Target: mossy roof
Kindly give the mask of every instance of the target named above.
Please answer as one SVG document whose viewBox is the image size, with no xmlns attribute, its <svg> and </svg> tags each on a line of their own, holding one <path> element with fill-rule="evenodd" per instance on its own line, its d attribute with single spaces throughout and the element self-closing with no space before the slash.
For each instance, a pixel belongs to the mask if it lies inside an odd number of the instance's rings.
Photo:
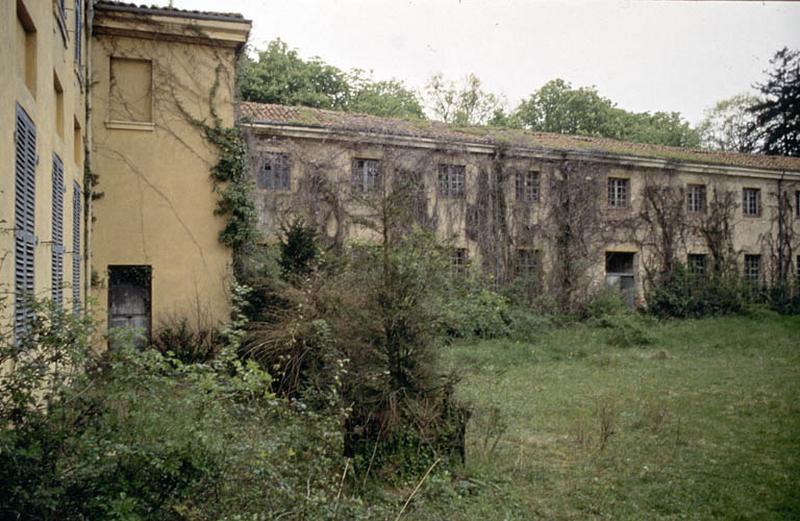
<svg viewBox="0 0 800 521">
<path fill-rule="evenodd" d="M 334 130 L 431 139 L 449 143 L 496 145 L 503 144 L 513 147 L 543 151 L 576 152 L 650 158 L 686 163 L 718 165 L 747 168 L 800 172 L 800 158 L 795 157 L 721 152 L 648 144 L 626 142 L 599 137 L 537 132 L 525 130 L 484 126 L 460 127 L 424 120 L 390 118 L 313 108 L 248 102 L 241 102 L 240 107 L 241 122 L 321 128 Z"/>
</svg>

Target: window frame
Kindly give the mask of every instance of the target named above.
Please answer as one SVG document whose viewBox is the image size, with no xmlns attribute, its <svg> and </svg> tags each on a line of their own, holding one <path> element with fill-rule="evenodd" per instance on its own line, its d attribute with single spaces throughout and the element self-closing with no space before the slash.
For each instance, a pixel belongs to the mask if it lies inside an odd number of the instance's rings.
<svg viewBox="0 0 800 521">
<path fill-rule="evenodd" d="M 381 161 L 378 159 L 357 157 L 353 159 L 351 167 L 351 189 L 353 194 L 373 194 L 381 191 L 383 179 Z"/>
<path fill-rule="evenodd" d="M 515 181 L 515 193 L 517 201 L 526 204 L 536 203 L 540 202 L 541 190 L 541 175 L 539 170 L 528 170 L 526 171 L 520 171 L 516 172 Z"/>
<path fill-rule="evenodd" d="M 466 197 L 466 165 L 461 164 L 441 163 L 437 165 L 437 196 L 451 198 L 462 199 Z"/>
<path fill-rule="evenodd" d="M 270 152 L 261 152 L 259 155 L 259 165 L 256 177 L 256 184 L 259 189 L 271 191 L 291 191 L 291 161 L 288 153 L 282 152 Z M 269 174 L 264 173 L 267 167 L 269 167 Z"/>
<path fill-rule="evenodd" d="M 762 269 L 762 254 L 745 254 L 743 262 L 743 278 L 752 286 L 757 287 L 761 285 Z M 754 261 L 755 271 L 752 269 Z"/>
<path fill-rule="evenodd" d="M 705 276 L 708 272 L 708 254 L 702 253 L 688 253 L 686 264 L 688 274 L 695 276 Z"/>
<path fill-rule="evenodd" d="M 756 218 L 761 216 L 762 212 L 761 197 L 761 189 L 752 187 L 743 187 L 742 192 L 742 215 L 746 217 Z M 755 205 L 754 211 L 751 211 L 751 203 Z M 749 198 L 747 194 L 754 194 L 754 198 Z"/>
<path fill-rule="evenodd" d="M 705 214 L 707 210 L 707 186 L 704 184 L 689 183 L 691 184 L 687 184 L 687 212 L 689 213 L 698 215 Z"/>
<path fill-rule="evenodd" d="M 14 335 L 17 340 L 26 334 L 29 323 L 33 316 L 33 312 L 29 304 L 35 290 L 35 252 L 37 243 L 35 219 L 36 215 L 36 167 L 38 162 L 36 126 L 25 110 L 17 103 L 14 137 L 15 142 L 14 235 Z"/>
<path fill-rule="evenodd" d="M 454 275 L 463 276 L 467 271 L 469 264 L 469 252 L 467 248 L 463 247 L 456 247 L 452 249 L 451 258 L 451 264 Z"/>
<path fill-rule="evenodd" d="M 630 178 L 622 177 L 608 177 L 607 182 L 607 207 L 614 209 L 625 209 L 630 207 Z M 622 196 L 620 200 L 620 195 Z"/>
</svg>

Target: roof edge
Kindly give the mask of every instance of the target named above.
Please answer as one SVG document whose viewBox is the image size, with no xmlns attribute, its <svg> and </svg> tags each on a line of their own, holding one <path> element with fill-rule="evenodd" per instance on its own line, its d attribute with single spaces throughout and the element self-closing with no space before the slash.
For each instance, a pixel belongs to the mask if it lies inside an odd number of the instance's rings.
<svg viewBox="0 0 800 521">
<path fill-rule="evenodd" d="M 774 179 L 790 179 L 800 182 L 800 170 L 779 169 L 721 164 L 719 163 L 660 158 L 640 155 L 577 149 L 552 149 L 543 146 L 539 147 L 512 145 L 509 150 L 535 157 L 550 159 L 568 156 L 578 159 L 585 159 L 622 165 L 675 170 L 681 172 L 699 174 L 723 174 Z M 471 152 L 489 154 L 493 153 L 500 143 L 437 138 L 374 132 L 362 130 L 334 128 L 322 125 L 265 120 L 250 120 L 243 118 L 239 121 L 240 125 L 257 129 L 273 129 L 286 132 L 294 137 L 310 139 L 318 138 L 322 135 L 342 135 L 350 137 L 369 135 L 382 142 L 417 148 L 433 148 L 440 144 L 469 147 Z"/>
<path fill-rule="evenodd" d="M 251 20 L 244 18 L 244 16 L 238 13 L 218 13 L 195 11 L 156 7 L 143 5 L 139 6 L 134 4 L 116 3 L 112 3 L 101 1 L 95 4 L 94 9 L 97 10 L 121 12 L 183 18 L 232 22 L 252 24 Z"/>
</svg>

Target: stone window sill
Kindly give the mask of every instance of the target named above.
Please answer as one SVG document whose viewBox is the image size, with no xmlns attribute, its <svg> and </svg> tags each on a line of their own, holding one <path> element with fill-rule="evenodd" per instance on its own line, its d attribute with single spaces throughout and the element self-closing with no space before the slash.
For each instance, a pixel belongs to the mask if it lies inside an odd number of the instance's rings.
<svg viewBox="0 0 800 521">
<path fill-rule="evenodd" d="M 106 121 L 105 125 L 107 129 L 122 130 L 147 131 L 151 132 L 154 131 L 155 127 L 154 123 L 150 122 L 126 121 Z"/>
</svg>

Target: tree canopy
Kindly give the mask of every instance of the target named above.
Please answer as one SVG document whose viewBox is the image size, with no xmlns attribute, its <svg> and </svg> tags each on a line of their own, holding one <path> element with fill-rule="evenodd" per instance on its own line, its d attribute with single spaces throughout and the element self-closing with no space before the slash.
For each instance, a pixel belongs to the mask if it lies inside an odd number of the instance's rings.
<svg viewBox="0 0 800 521">
<path fill-rule="evenodd" d="M 255 60 L 244 55 L 240 68 L 239 86 L 241 98 L 246 101 L 292 105 L 366 113 L 380 116 L 422 118 L 424 115 L 421 102 L 415 92 L 399 80 L 374 81 L 364 71 L 358 70 L 346 72 L 315 57 L 306 60 L 279 38 L 268 44 L 266 49 L 259 52 Z"/>
<path fill-rule="evenodd" d="M 712 108 L 706 111 L 703 118 L 697 128 L 703 148 L 731 152 L 752 153 L 761 149 L 761 144 L 756 136 L 749 131 L 755 124 L 755 116 L 749 109 L 759 103 L 760 99 L 748 94 L 741 94 L 720 101 Z"/>
<path fill-rule="evenodd" d="M 628 141 L 686 147 L 696 147 L 700 143 L 697 133 L 678 112 L 630 112 L 620 108 L 612 100 L 600 95 L 595 86 L 573 88 L 571 84 L 561 79 L 553 79 L 534 92 L 518 106 L 512 117 L 522 127 L 537 131 L 607 137 Z"/>
<path fill-rule="evenodd" d="M 800 52 L 783 47 L 770 61 L 773 69 L 767 73 L 766 82 L 756 85 L 764 99 L 749 108 L 756 120 L 749 128 L 750 139 L 762 141 L 761 152 L 772 155 L 800 156 Z"/>
</svg>

